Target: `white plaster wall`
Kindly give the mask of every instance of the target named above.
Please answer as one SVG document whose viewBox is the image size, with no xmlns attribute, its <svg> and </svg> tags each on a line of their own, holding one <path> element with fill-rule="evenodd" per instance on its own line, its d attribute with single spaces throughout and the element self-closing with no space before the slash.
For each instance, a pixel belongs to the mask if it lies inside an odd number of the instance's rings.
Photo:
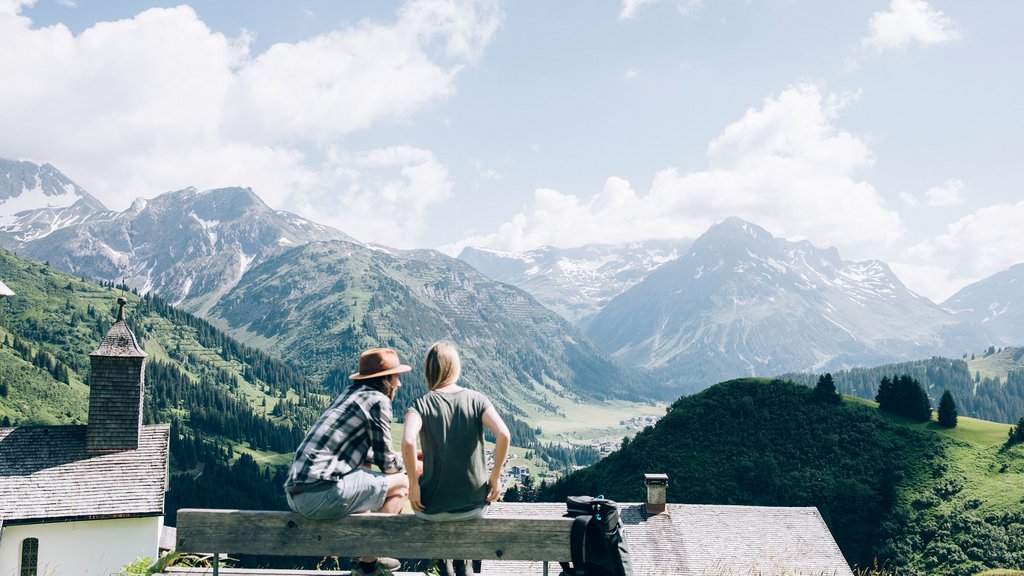
<svg viewBox="0 0 1024 576">
<path fill-rule="evenodd" d="M 22 540 L 34 537 L 39 539 L 39 576 L 109 576 L 143 555 L 155 559 L 158 554 L 159 535 L 163 522 L 163 516 L 157 517 L 23 525 L 4 525 L 0 534 L 0 576 L 18 576 Z"/>
</svg>

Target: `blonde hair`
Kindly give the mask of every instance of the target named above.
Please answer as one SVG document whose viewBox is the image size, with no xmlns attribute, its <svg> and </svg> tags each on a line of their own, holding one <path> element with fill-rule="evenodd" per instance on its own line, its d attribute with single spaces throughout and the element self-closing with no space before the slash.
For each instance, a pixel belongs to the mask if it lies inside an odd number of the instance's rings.
<svg viewBox="0 0 1024 576">
<path fill-rule="evenodd" d="M 429 390 L 435 390 L 454 383 L 458 380 L 461 372 L 461 362 L 455 345 L 447 341 L 440 341 L 432 345 L 428 351 L 424 363 L 424 372 Z"/>
</svg>

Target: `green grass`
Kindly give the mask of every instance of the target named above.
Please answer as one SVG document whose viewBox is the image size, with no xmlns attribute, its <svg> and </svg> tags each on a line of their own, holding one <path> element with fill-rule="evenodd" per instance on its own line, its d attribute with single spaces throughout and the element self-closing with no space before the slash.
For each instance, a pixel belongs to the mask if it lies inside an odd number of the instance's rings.
<svg viewBox="0 0 1024 576">
<path fill-rule="evenodd" d="M 934 421 L 928 424 L 927 428 L 932 429 L 947 436 L 982 447 L 1002 446 L 1007 441 L 1010 425 L 960 416 L 957 420 L 957 427 L 950 429 L 941 427 Z"/>
<path fill-rule="evenodd" d="M 972 375 L 978 373 L 981 377 L 998 378 L 1005 382 L 1009 371 L 1024 368 L 1024 348 L 1016 348 L 1008 347 L 999 352 L 988 356 L 977 354 L 973 360 L 967 360 L 968 367 Z"/>
</svg>

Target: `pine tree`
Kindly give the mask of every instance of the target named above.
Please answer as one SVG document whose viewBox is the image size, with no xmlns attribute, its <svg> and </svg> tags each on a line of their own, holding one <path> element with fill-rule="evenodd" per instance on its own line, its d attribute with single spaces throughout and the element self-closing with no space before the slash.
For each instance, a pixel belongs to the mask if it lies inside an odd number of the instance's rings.
<svg viewBox="0 0 1024 576">
<path fill-rule="evenodd" d="M 893 381 L 886 376 L 881 379 L 875 398 L 875 401 L 879 404 L 879 408 L 883 410 L 890 410 L 893 399 Z"/>
<path fill-rule="evenodd" d="M 948 389 L 943 392 L 941 397 L 938 409 L 938 421 L 939 425 L 948 428 L 954 428 L 957 424 L 957 408 L 952 396 Z"/>
<path fill-rule="evenodd" d="M 1019 443 L 1024 442 L 1024 417 L 1021 417 L 1015 426 L 1011 426 L 1008 439 L 1005 445 L 1009 447 Z"/>
<path fill-rule="evenodd" d="M 820 376 L 814 389 L 814 394 L 816 398 L 826 403 L 833 404 L 838 404 L 842 401 L 841 396 L 837 391 L 831 374 L 827 373 Z"/>
<path fill-rule="evenodd" d="M 896 376 L 890 381 L 887 376 L 882 378 L 876 398 L 880 409 L 915 420 L 924 422 L 931 419 L 931 410 L 930 401 L 924 389 L 919 382 L 908 374 Z"/>
</svg>

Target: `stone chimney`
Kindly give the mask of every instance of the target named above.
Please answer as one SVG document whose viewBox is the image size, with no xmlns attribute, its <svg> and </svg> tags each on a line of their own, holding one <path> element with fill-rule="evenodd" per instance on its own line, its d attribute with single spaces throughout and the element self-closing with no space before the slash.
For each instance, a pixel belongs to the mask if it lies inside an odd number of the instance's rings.
<svg viewBox="0 0 1024 576">
<path fill-rule="evenodd" d="M 86 435 L 86 451 L 121 451 L 137 449 L 142 421 L 142 409 L 146 353 L 140 349 L 134 335 L 127 326 L 124 319 L 124 308 L 128 300 L 120 296 L 117 320 L 106 335 L 99 348 L 90 354 L 91 367 L 89 417 Z"/>
<path fill-rule="evenodd" d="M 666 494 L 668 482 L 668 478 L 667 474 L 659 473 L 644 474 L 644 481 L 647 489 L 646 508 L 647 515 L 654 515 L 662 513 L 666 510 Z"/>
</svg>

